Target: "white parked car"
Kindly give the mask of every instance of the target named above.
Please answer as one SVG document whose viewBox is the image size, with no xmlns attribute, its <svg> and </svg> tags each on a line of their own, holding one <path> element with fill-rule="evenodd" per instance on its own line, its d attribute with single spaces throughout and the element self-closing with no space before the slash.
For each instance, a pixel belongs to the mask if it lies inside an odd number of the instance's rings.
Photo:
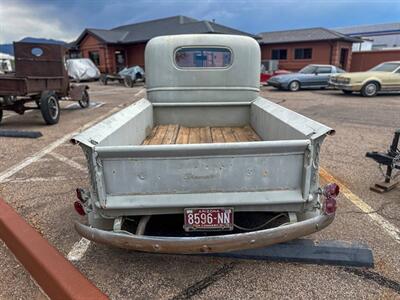
<svg viewBox="0 0 400 300">
<path fill-rule="evenodd" d="M 99 78 L 100 76 L 100 72 L 98 68 L 96 66 L 90 59 L 84 58 L 81 58 L 77 59 L 69 59 L 66 61 L 66 65 L 69 77 L 78 82 L 80 81 L 87 80 L 95 80 Z"/>
</svg>

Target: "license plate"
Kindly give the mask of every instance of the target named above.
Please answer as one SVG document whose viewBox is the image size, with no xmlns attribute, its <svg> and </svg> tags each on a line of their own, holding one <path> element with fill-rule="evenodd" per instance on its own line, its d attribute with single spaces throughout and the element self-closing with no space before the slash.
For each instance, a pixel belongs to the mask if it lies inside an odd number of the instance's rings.
<svg viewBox="0 0 400 300">
<path fill-rule="evenodd" d="M 233 208 L 184 208 L 184 227 L 185 231 L 212 231 L 229 230 L 233 230 Z"/>
</svg>

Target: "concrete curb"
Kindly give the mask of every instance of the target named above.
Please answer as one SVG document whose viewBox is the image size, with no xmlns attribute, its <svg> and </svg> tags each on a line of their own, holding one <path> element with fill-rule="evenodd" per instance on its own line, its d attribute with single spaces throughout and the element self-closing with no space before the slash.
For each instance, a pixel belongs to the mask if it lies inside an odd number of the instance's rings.
<svg viewBox="0 0 400 300">
<path fill-rule="evenodd" d="M 69 262 L 65 258 L 25 221 L 3 200 L 0 197 L 0 237 L 19 261 L 27 270 L 39 285 L 49 298 L 62 300 L 73 299 L 107 299 L 109 298 L 90 282 Z"/>
</svg>

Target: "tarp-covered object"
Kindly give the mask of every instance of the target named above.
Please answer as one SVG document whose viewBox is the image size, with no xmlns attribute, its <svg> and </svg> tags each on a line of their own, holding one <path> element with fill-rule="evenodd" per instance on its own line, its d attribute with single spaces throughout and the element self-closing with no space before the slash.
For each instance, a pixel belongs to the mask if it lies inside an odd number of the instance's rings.
<svg viewBox="0 0 400 300">
<path fill-rule="evenodd" d="M 10 55 L 6 53 L 1 53 L 0 51 L 0 74 L 8 73 L 13 71 L 13 66 L 14 56 Z"/>
<path fill-rule="evenodd" d="M 144 70 L 139 66 L 132 66 L 134 67 L 126 68 L 125 68 L 118 73 L 121 77 L 130 76 L 132 80 L 136 81 L 138 79 L 144 79 L 145 75 Z"/>
<path fill-rule="evenodd" d="M 83 59 L 71 59 L 67 60 L 66 64 L 69 77 L 71 77 L 75 80 L 77 81 L 86 80 L 98 79 L 100 76 L 100 72 L 98 68 L 96 66 L 91 60 L 86 58 L 81 58 Z"/>
</svg>

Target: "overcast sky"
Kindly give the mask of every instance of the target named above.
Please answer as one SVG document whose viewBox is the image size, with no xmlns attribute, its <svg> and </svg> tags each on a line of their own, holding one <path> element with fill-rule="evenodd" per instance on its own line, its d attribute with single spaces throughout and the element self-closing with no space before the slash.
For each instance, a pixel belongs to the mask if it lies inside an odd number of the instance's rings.
<svg viewBox="0 0 400 300">
<path fill-rule="evenodd" d="M 289 29 L 313 27 L 320 26 L 330 28 L 353 25 L 400 22 L 400 0 L 297 0 L 269 0 L 255 0 L 251 1 L 237 0 L 157 0 L 58 0 L 0 0 L 0 43 L 12 42 L 28 36 L 35 37 L 59 39 L 67 41 L 74 40 L 86 28 L 110 28 L 121 25 L 159 18 L 177 15 L 183 15 L 205 20 L 215 19 L 218 23 L 252 33 Z"/>
</svg>

